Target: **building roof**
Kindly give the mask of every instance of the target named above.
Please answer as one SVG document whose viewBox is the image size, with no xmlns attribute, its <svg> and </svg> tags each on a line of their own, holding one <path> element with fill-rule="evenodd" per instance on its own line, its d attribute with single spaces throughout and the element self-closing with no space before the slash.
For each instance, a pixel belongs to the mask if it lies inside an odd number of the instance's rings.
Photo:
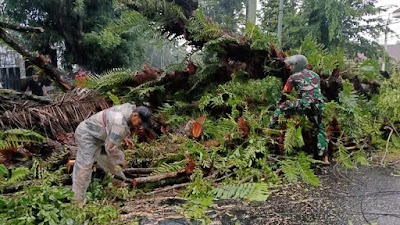
<svg viewBox="0 0 400 225">
<path fill-rule="evenodd" d="M 395 61 L 400 62 L 400 44 L 395 44 L 397 45 L 388 45 L 387 48 L 388 53 Z"/>
<path fill-rule="evenodd" d="M 392 16 L 395 18 L 400 18 L 400 8 L 398 8 L 398 9 L 393 12 L 392 11 Z"/>
</svg>

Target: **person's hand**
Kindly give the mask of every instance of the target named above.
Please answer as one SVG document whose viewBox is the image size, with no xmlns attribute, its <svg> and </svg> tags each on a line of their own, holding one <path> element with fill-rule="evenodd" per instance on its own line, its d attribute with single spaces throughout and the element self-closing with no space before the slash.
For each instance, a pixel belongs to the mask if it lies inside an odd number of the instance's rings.
<svg viewBox="0 0 400 225">
<path fill-rule="evenodd" d="M 129 147 L 127 148 L 133 148 L 134 147 L 134 143 L 133 143 L 132 139 L 131 139 L 127 137 L 123 139 L 124 143 Z"/>
<path fill-rule="evenodd" d="M 83 202 L 79 201 L 78 203 L 77 201 L 77 207 L 82 209 L 83 207 Z"/>
</svg>

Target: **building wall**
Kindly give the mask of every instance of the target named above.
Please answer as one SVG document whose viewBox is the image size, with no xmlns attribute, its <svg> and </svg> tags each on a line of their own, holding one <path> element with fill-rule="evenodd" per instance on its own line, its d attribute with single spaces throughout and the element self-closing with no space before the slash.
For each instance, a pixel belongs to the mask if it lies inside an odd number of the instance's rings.
<svg viewBox="0 0 400 225">
<path fill-rule="evenodd" d="M 0 45 L 0 81 L 2 84 L 3 88 L 18 90 L 20 89 L 20 79 L 26 77 L 25 66 L 25 62 L 20 54 L 10 48 L 6 45 Z"/>
</svg>

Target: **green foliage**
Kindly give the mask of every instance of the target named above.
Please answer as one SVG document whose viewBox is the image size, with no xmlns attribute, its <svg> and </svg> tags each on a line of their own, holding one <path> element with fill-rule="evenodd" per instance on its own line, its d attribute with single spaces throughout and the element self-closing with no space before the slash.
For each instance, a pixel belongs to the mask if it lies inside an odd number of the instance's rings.
<svg viewBox="0 0 400 225">
<path fill-rule="evenodd" d="M 286 179 L 291 182 L 296 182 L 300 179 L 305 182 L 311 184 L 315 186 L 319 186 L 320 182 L 318 178 L 314 173 L 314 171 L 310 168 L 313 161 L 313 160 L 309 158 L 304 152 L 300 153 L 298 157 L 294 159 L 287 159 L 282 161 L 281 163 L 281 167 Z"/>
<path fill-rule="evenodd" d="M 205 53 L 200 53 L 199 52 L 197 56 L 195 56 L 194 62 L 197 67 L 196 73 L 189 78 L 189 84 L 192 85 L 191 89 L 188 91 L 190 92 L 199 86 L 199 85 L 204 84 L 210 80 L 215 74 L 220 67 L 222 66 L 215 52 L 207 52 Z"/>
<path fill-rule="evenodd" d="M 106 93 L 106 92 L 125 84 L 126 82 L 130 81 L 136 72 L 132 70 L 128 69 L 113 69 L 106 72 L 102 73 L 104 74 L 96 75 L 90 75 L 87 83 L 87 87 L 89 88 L 93 88 L 102 92 Z"/>
<path fill-rule="evenodd" d="M 304 146 L 304 141 L 302 135 L 302 128 L 300 125 L 297 129 L 295 123 L 292 119 L 291 121 L 287 122 L 286 125 L 287 127 L 285 133 L 284 147 L 286 154 L 289 154 L 293 152 L 294 148 L 298 147 L 299 148 Z"/>
<path fill-rule="evenodd" d="M 237 184 L 223 185 L 212 189 L 210 193 L 212 195 L 217 199 L 246 199 L 250 201 L 259 201 L 261 202 L 266 201 L 270 194 L 269 188 L 267 184 L 263 183 L 246 183 L 242 184 Z"/>
<path fill-rule="evenodd" d="M 377 98 L 376 111 L 382 117 L 390 119 L 393 123 L 400 122 L 400 109 L 398 106 L 400 103 L 400 82 L 397 77 L 395 79 L 394 77 L 389 80 L 383 82 L 381 87 L 380 90 L 380 94 Z"/>
<path fill-rule="evenodd" d="M 334 154 L 337 158 L 338 164 L 346 168 L 352 169 L 357 168 L 357 164 L 363 165 L 367 165 L 369 164 L 367 160 L 365 151 L 363 150 L 351 151 L 351 152 L 346 149 L 347 148 L 340 143 L 339 142 L 338 151 Z"/>
<path fill-rule="evenodd" d="M 188 30 L 194 41 L 206 41 L 219 38 L 223 35 L 223 32 L 221 28 L 210 20 L 206 19 L 206 18 L 203 13 L 203 10 L 200 8 L 194 12 L 194 16 L 189 19 Z"/>
<path fill-rule="evenodd" d="M 195 170 L 191 177 L 192 182 L 187 189 L 182 195 L 189 201 L 183 206 L 184 213 L 186 217 L 195 219 L 199 221 L 203 224 L 208 224 L 212 221 L 208 218 L 206 214 L 206 210 L 212 205 L 213 201 L 213 197 L 209 193 L 211 189 L 211 183 L 202 177 L 204 176 L 200 169 L 195 169 Z"/>
<path fill-rule="evenodd" d="M 201 1 L 198 1 L 203 10 L 205 15 L 211 18 L 215 22 L 219 24 L 223 30 L 230 32 L 235 33 L 239 31 L 239 26 L 244 25 L 245 21 L 245 11 L 243 6 L 247 2 L 243 0 L 205 0 Z"/>
<path fill-rule="evenodd" d="M 343 90 L 339 94 L 339 102 L 334 102 L 326 103 L 325 108 L 324 114 L 325 118 L 337 117 L 338 121 L 342 128 L 344 134 L 349 137 L 354 138 L 356 143 L 362 142 L 366 137 L 370 136 L 372 139 L 372 144 L 378 144 L 382 133 L 380 129 L 382 126 L 382 119 L 378 117 L 375 117 L 374 113 L 372 109 L 375 108 L 365 98 L 360 96 L 355 92 L 352 84 L 348 81 L 343 81 Z"/>
<path fill-rule="evenodd" d="M 251 80 L 243 81 L 234 79 L 234 80 L 223 85 L 219 85 L 215 92 L 216 93 L 209 93 L 202 96 L 199 102 L 200 109 L 203 110 L 208 106 L 214 107 L 221 106 L 230 106 L 234 109 L 236 106 L 245 104 L 244 103 L 243 99 L 248 98 L 257 103 L 264 103 L 263 95 L 265 95 L 267 103 L 271 105 L 275 103 L 280 97 L 281 81 L 274 77 L 267 77 L 261 80 Z"/>
<path fill-rule="evenodd" d="M 158 166 L 156 171 L 155 171 L 150 175 L 157 175 L 165 173 L 174 172 L 176 172 L 182 169 L 183 168 L 185 168 L 186 162 L 186 160 L 181 160 L 183 161 L 179 161 L 171 163 L 163 163 L 162 165 Z"/>
<path fill-rule="evenodd" d="M 379 63 L 377 60 L 371 59 L 367 59 L 361 64 L 360 69 L 360 78 L 364 78 L 368 80 L 369 81 L 378 80 L 382 80 L 380 79 L 384 77 L 379 73 L 380 67 Z"/>
<path fill-rule="evenodd" d="M 242 31 L 244 36 L 250 40 L 251 41 L 251 45 L 250 46 L 252 50 L 269 50 L 269 46 L 270 44 L 275 45 L 277 45 L 278 41 L 276 35 L 272 33 L 264 33 L 259 26 L 256 26 L 252 24 L 247 24 L 245 29 Z"/>
<path fill-rule="evenodd" d="M 144 25 L 148 22 L 143 16 L 143 15 L 136 11 L 125 11 L 118 20 L 114 20 L 102 31 L 105 32 L 112 32 L 115 36 L 116 37 L 120 37 L 117 35 L 120 35 L 130 30 L 131 29 L 135 28 L 136 31 L 146 32 L 149 32 L 148 31 L 149 26 Z"/>
<path fill-rule="evenodd" d="M 225 137 L 227 133 L 233 134 L 237 129 L 237 126 L 236 122 L 231 119 L 220 119 L 215 121 L 210 119 L 208 121 L 207 119 L 203 126 L 203 133 L 204 137 L 210 140 L 218 140 L 222 142 L 223 142 Z"/>
<path fill-rule="evenodd" d="M 0 177 L 7 177 L 11 174 L 10 173 L 7 168 L 4 164 L 0 164 Z"/>
<path fill-rule="evenodd" d="M 122 104 L 121 103 L 120 99 L 115 95 L 113 94 L 109 91 L 108 90 L 107 94 L 109 97 L 113 102 L 113 106 L 118 105 Z"/>
<path fill-rule="evenodd" d="M 308 59 L 308 63 L 312 65 L 315 71 L 321 71 L 323 74 L 330 75 L 334 69 L 338 66 L 342 68 L 344 64 L 344 53 L 340 50 L 332 51 L 328 51 L 323 44 L 318 43 L 316 40 L 309 36 L 302 42 L 302 43 L 297 53 L 305 55 Z"/>
<path fill-rule="evenodd" d="M 165 123 L 171 126 L 174 127 L 181 125 L 184 122 L 189 120 L 193 109 L 193 106 L 194 105 L 179 101 L 175 101 L 174 104 L 170 104 L 166 103 L 162 106 L 159 108 L 158 113 L 156 116 L 164 115 L 166 119 Z"/>
<path fill-rule="evenodd" d="M 73 194 L 69 187 L 52 187 L 44 185 L 42 186 L 37 186 L 25 187 L 24 190 L 8 197 L 0 196 L 0 223 L 3 224 L 81 224 L 109 224 L 112 219 L 116 219 L 119 215 L 118 211 L 114 206 L 106 204 L 106 202 L 97 202 L 88 204 L 84 209 L 79 209 L 71 202 Z"/>
<path fill-rule="evenodd" d="M 350 52 L 353 49 L 348 47 L 353 45 L 360 46 L 366 45 L 362 42 L 370 43 L 370 41 L 363 40 L 362 37 L 366 34 L 376 37 L 383 31 L 384 20 L 380 17 L 372 16 L 381 13 L 383 8 L 374 6 L 375 1 L 359 1 L 355 0 L 345 1 L 328 0 L 324 1 L 314 0 L 305 1 L 299 13 L 303 13 L 308 21 L 307 31 L 321 43 L 323 43 L 327 48 L 332 49 L 339 47 L 351 53 L 349 55 L 355 54 L 357 52 Z"/>
<path fill-rule="evenodd" d="M 30 174 L 30 170 L 28 168 L 24 167 L 20 167 L 10 170 L 9 170 L 2 164 L 0 164 L 0 187 L 3 187 L 8 186 L 24 179 L 25 179 L 28 174 Z"/>
<path fill-rule="evenodd" d="M 10 178 L 8 180 L 9 183 L 13 183 L 21 180 L 25 178 L 30 172 L 30 170 L 28 168 L 24 167 L 19 167 L 15 169 L 14 169 L 11 174 Z"/>
<path fill-rule="evenodd" d="M 299 1 L 293 0 L 286 0 L 284 7 L 283 19 L 282 34 L 282 49 L 288 49 L 300 46 L 300 45 L 305 33 L 308 33 L 305 26 L 306 22 L 303 14 L 298 13 L 298 8 L 302 5 Z M 279 5 L 279 1 L 265 1 L 260 1 L 261 8 L 260 12 L 261 16 L 259 16 L 261 22 L 260 26 L 265 33 L 269 36 L 273 36 L 277 34 L 278 21 Z"/>
<path fill-rule="evenodd" d="M 30 130 L 20 129 L 10 129 L 12 130 L 0 131 L 0 150 L 12 147 L 17 147 L 24 144 L 33 143 L 43 143 L 46 139 L 46 138 L 39 134 Z"/>
<path fill-rule="evenodd" d="M 153 20 L 161 22 L 162 21 L 168 21 L 177 18 L 184 20 L 186 20 L 186 18 L 180 6 L 177 5 L 173 3 L 165 1 L 149 0 L 117 0 L 120 2 L 127 5 L 134 5 L 138 10 L 143 15 Z"/>
</svg>

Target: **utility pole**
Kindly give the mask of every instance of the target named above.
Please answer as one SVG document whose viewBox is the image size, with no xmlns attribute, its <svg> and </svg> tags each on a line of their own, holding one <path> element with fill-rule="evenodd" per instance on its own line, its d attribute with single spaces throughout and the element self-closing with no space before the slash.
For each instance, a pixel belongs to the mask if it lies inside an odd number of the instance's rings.
<svg viewBox="0 0 400 225">
<path fill-rule="evenodd" d="M 387 42 L 388 36 L 387 38 L 388 34 L 388 28 L 390 21 L 390 16 L 391 14 L 389 13 L 385 29 L 385 34 L 384 43 L 385 53 L 387 53 Z M 384 54 L 383 59 L 382 67 L 381 70 L 384 71 L 385 71 L 386 67 L 385 63 L 386 59 L 386 54 Z"/>
<path fill-rule="evenodd" d="M 283 18 L 283 6 L 284 0 L 279 0 L 280 2 L 279 1 L 279 6 L 278 23 L 278 48 L 281 49 L 282 47 L 282 28 L 283 20 L 282 22 Z"/>
</svg>

